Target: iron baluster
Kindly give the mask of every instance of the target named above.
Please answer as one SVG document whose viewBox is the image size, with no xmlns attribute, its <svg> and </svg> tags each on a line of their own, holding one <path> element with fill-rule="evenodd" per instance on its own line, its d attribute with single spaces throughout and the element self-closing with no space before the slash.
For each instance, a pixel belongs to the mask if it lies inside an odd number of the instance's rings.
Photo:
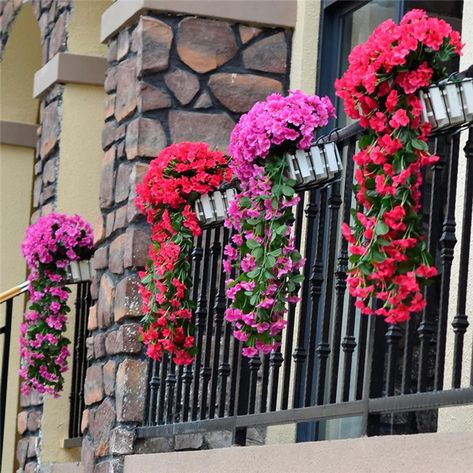
<svg viewBox="0 0 473 473">
<path fill-rule="evenodd" d="M 293 343 L 295 323 L 296 304 L 289 304 L 286 332 L 285 336 L 284 353 L 283 385 L 282 392 L 282 409 L 287 409 L 289 400 L 289 394 L 291 374 L 291 354 L 293 347 Z M 296 213 L 294 230 L 295 240 L 295 248 L 300 249 L 303 219 L 304 215 L 304 204 L 305 194 L 303 191 L 300 195 L 300 200 L 296 209 Z M 272 385 L 277 385 L 278 383 L 275 379 Z"/>
<path fill-rule="evenodd" d="M 446 213 L 442 228 L 442 234 L 440 238 L 440 256 L 442 269 L 441 273 L 440 302 L 439 318 L 437 330 L 437 344 L 435 368 L 435 389 L 439 390 L 443 389 L 445 352 L 446 348 L 446 340 L 448 316 L 448 310 L 452 260 L 454 256 L 454 248 L 456 244 L 455 229 L 455 210 L 457 181 L 458 161 L 459 137 L 458 133 L 449 136 L 450 143 L 448 183 Z"/>
<path fill-rule="evenodd" d="M 467 287 L 468 281 L 471 238 L 472 214 L 473 192 L 473 167 L 472 163 L 473 157 L 473 127 L 470 127 L 468 140 L 464 149 L 466 160 L 466 169 L 462 223 L 461 245 L 459 259 L 459 273 L 456 315 L 451 323 L 455 333 L 453 360 L 453 365 L 452 388 L 459 388 L 461 384 L 464 335 L 469 325 L 468 318 L 466 314 Z"/>
<path fill-rule="evenodd" d="M 213 242 L 210 249 L 212 265 L 211 263 L 210 289 L 209 300 L 206 324 L 205 347 L 204 356 L 204 364 L 201 368 L 200 374 L 202 379 L 202 388 L 201 403 L 200 418 L 205 419 L 208 413 L 207 411 L 208 391 L 211 374 L 210 360 L 211 356 L 213 335 L 213 320 L 214 322 L 213 312 L 215 309 L 214 303 L 216 296 L 216 291 L 217 273 L 221 267 L 219 266 L 221 247 L 220 240 L 220 228 L 218 227 L 213 230 Z"/>
<path fill-rule="evenodd" d="M 336 291 L 335 311 L 332 338 L 332 350 L 329 379 L 330 383 L 329 399 L 331 403 L 336 402 L 338 381 L 338 375 L 340 359 L 342 323 L 344 312 L 345 293 L 347 285 L 348 255 L 348 242 L 343 236 L 340 240 L 340 250 L 335 273 L 336 279 L 335 287 Z M 351 140 L 347 148 L 345 164 L 346 173 L 344 181 L 343 204 L 342 221 L 348 223 L 350 218 L 351 201 L 353 180 L 354 163 L 352 157 L 355 152 L 356 140 Z"/>
<path fill-rule="evenodd" d="M 324 392 L 326 377 L 328 357 L 330 353 L 329 333 L 330 329 L 330 319 L 332 311 L 332 295 L 334 279 L 335 253 L 336 249 L 337 231 L 338 215 L 341 202 L 339 182 L 335 182 L 332 187 L 332 194 L 328 202 L 330 217 L 328 243 L 329 247 L 324 300 L 324 311 L 322 320 L 321 337 L 320 341 L 317 346 L 316 351 L 319 361 L 317 377 L 317 384 L 316 403 L 319 405 L 324 403 Z"/>
<path fill-rule="evenodd" d="M 196 312 L 197 344 L 196 342 L 197 352 L 195 362 L 195 371 L 193 391 L 192 410 L 191 416 L 192 420 L 197 420 L 198 414 L 200 378 L 199 374 L 202 367 L 201 364 L 203 341 L 203 334 L 205 329 L 207 318 L 207 283 L 209 272 L 210 246 L 211 236 L 211 230 L 208 229 L 203 231 L 205 232 L 205 245 L 203 265 L 202 276 L 200 287 L 200 293 L 198 299 Z"/>
</svg>

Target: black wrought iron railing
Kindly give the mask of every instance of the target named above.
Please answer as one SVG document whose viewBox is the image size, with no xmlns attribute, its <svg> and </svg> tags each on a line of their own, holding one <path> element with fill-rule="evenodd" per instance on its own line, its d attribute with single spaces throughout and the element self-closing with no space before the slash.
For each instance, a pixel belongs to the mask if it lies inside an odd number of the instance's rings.
<svg viewBox="0 0 473 473">
<path fill-rule="evenodd" d="M 12 396 L 12 399 L 17 398 L 18 392 L 8 392 L 8 378 L 10 367 L 11 337 L 13 318 L 14 304 L 19 304 L 23 310 L 24 300 L 21 296 L 27 289 L 29 283 L 25 282 L 6 291 L 0 295 L 0 304 L 3 313 L 0 317 L 2 316 L 0 328 L 1 363 L 0 380 L 0 467 L 2 464 L 4 439 L 5 435 L 7 398 Z"/>
<path fill-rule="evenodd" d="M 74 341 L 71 349 L 72 353 L 72 375 L 71 390 L 69 396 L 70 401 L 69 422 L 69 438 L 67 443 L 72 447 L 71 440 L 80 438 L 82 436 L 81 427 L 82 417 L 84 409 L 84 386 L 87 367 L 88 366 L 86 341 L 87 335 L 87 326 L 89 311 L 92 300 L 90 292 L 90 281 L 83 281 L 76 284 L 76 290 L 74 324 Z"/>
<path fill-rule="evenodd" d="M 229 231 L 222 226 L 205 229 L 192 252 L 193 298 L 198 302 L 195 315 L 197 355 L 194 364 L 178 368 L 165 357 L 161 362 L 150 361 L 146 422 L 138 430 L 138 437 L 168 436 L 173 434 L 218 429 L 233 430 L 235 443 L 244 444 L 247 427 L 312 421 L 321 424 L 329 419 L 359 417 L 359 434 L 406 433 L 436 430 L 438 408 L 452 405 L 473 403 L 473 366 L 464 366 L 464 352 L 473 348 L 464 344 L 468 321 L 466 310 L 471 239 L 473 180 L 473 128 L 469 128 L 469 137 L 463 154 L 460 148 L 460 128 L 452 128 L 431 136 L 430 147 L 441 158 L 424 176 L 423 193 L 423 222 L 427 243 L 440 274 L 426 291 L 427 307 L 404 325 L 387 325 L 381 317 L 367 317 L 360 314 L 347 290 L 346 273 L 348 262 L 347 243 L 340 234 L 341 223 L 350 221 L 350 209 L 354 204 L 352 193 L 354 167 L 353 158 L 361 128 L 356 123 L 325 138 L 334 141 L 343 157 L 344 171 L 341 180 L 321 189 L 300 191 L 300 202 L 295 210 L 294 232 L 297 246 L 306 258 L 301 304 L 289 306 L 288 321 L 281 349 L 268 355 L 248 359 L 240 356 L 240 343 L 231 336 L 231 326 L 224 321 L 226 303 L 222 259 L 224 247 L 229 238 Z M 457 177 L 459 164 L 466 159 L 463 201 L 458 201 Z M 449 327 L 450 298 L 454 293 L 457 303 L 456 315 Z M 452 262 L 458 260 L 459 278 L 452 281 Z M 456 221 L 455 209 L 460 204 L 463 208 L 461 222 Z M 455 231 L 458 224 L 463 228 L 458 249 Z M 446 357 L 447 342 L 453 353 L 451 358 Z"/>
</svg>

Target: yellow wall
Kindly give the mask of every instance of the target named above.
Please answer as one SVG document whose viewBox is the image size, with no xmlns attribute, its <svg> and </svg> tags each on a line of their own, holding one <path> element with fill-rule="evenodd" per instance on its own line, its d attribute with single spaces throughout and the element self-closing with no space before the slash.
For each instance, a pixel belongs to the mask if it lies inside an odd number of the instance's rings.
<svg viewBox="0 0 473 473">
<path fill-rule="evenodd" d="M 64 91 L 63 100 L 63 114 L 61 138 L 61 152 L 58 183 L 58 195 L 57 208 L 59 212 L 78 213 L 91 223 L 94 223 L 99 214 L 99 185 L 100 181 L 102 152 L 101 145 L 101 131 L 103 127 L 103 105 L 105 97 L 105 93 L 102 87 L 98 86 L 67 84 Z"/>
<path fill-rule="evenodd" d="M 100 24 L 101 16 L 107 7 L 111 5 L 111 0 L 73 0 L 73 13 L 69 24 L 68 33 L 68 51 L 77 54 L 101 56 L 105 56 L 107 48 L 100 41 Z"/>
<path fill-rule="evenodd" d="M 31 123 L 37 123 L 38 101 L 32 96 L 33 86 L 33 75 L 41 66 L 41 53 L 39 29 L 30 4 L 24 4 L 11 27 L 9 37 L 0 66 L 0 120 L 4 120 Z"/>
<path fill-rule="evenodd" d="M 319 29 L 321 6 L 320 0 L 298 0 L 297 7 L 297 16 L 296 25 L 293 36 L 290 78 L 290 89 L 299 89 L 306 93 L 315 93 L 317 60 L 318 54 Z"/>
</svg>

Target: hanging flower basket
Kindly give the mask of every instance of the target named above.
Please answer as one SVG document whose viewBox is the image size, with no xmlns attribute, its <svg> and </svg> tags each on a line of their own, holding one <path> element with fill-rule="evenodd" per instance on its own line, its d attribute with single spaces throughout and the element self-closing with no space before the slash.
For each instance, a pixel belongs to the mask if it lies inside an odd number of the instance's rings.
<svg viewBox="0 0 473 473">
<path fill-rule="evenodd" d="M 198 198 L 195 204 L 195 211 L 199 222 L 203 225 L 209 225 L 221 223 L 225 220 L 229 204 L 234 198 L 236 191 L 234 188 L 228 188 L 224 190 L 217 190 L 211 193 L 204 194 Z"/>
<path fill-rule="evenodd" d="M 68 283 L 77 283 L 86 281 L 90 281 L 93 277 L 95 272 L 92 266 L 92 260 L 88 259 L 89 260 L 72 261 L 68 267 L 66 268 L 67 280 Z"/>
<path fill-rule="evenodd" d="M 473 121 L 473 79 L 468 78 L 458 81 L 453 78 L 431 86 L 426 90 L 420 92 L 420 97 L 423 109 L 423 120 L 429 123 L 433 129 L 442 129 L 467 123 Z"/>
<path fill-rule="evenodd" d="M 288 165 L 288 170 L 289 178 L 295 180 L 298 187 L 304 186 L 308 188 L 322 185 L 333 181 L 340 176 L 343 167 L 340 155 L 337 147 L 334 142 L 320 144 L 313 144 L 309 150 L 297 150 L 293 153 L 287 153 L 286 158 Z"/>
</svg>

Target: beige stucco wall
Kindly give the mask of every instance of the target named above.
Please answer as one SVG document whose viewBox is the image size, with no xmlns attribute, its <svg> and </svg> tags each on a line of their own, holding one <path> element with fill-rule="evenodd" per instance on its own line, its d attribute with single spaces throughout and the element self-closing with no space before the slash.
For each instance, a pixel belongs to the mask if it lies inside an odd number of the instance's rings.
<svg viewBox="0 0 473 473">
<path fill-rule="evenodd" d="M 321 4 L 320 0 L 297 0 L 297 16 L 296 25 L 293 36 L 290 78 L 290 89 L 299 89 L 307 93 L 313 94 L 315 92 L 318 51 L 319 31 Z"/>
<path fill-rule="evenodd" d="M 461 473 L 470 471 L 473 463 L 473 434 L 421 434 L 413 436 L 397 436 L 364 438 L 360 439 L 311 442 L 288 445 L 217 449 L 213 450 L 167 453 L 147 455 L 131 455 L 125 457 L 125 473 L 234 473 L 247 472 L 270 473 L 291 473 L 295 472 L 308 473 L 318 472 L 331 473 L 377 473 L 381 471 L 392 473 L 431 473 L 435 472 L 450 473 Z"/>
<path fill-rule="evenodd" d="M 449 326 L 445 370 L 445 388 L 451 387 L 453 358 L 454 334 L 450 324 L 456 314 L 458 284 L 459 278 L 459 253 L 461 245 L 462 220 L 466 171 L 466 161 L 462 151 L 460 154 L 457 185 L 457 202 L 455 216 L 457 226 L 455 230 L 458 242 L 455 251 L 455 257 L 453 261 L 450 291 L 449 316 Z M 470 252 L 466 314 L 470 316 L 470 326 L 465 334 L 462 379 L 462 387 L 470 387 L 470 368 L 472 361 L 473 329 L 473 233 L 470 243 Z M 441 409 L 439 413 L 438 431 L 473 431 L 473 406 L 466 406 Z M 473 2 L 465 0 L 463 10 L 462 37 L 465 43 L 464 54 L 461 59 L 460 70 L 464 70 L 473 64 Z M 465 145 L 468 132 L 463 132 L 461 143 L 461 150 Z"/>
<path fill-rule="evenodd" d="M 20 251 L 20 245 L 30 218 L 34 155 L 33 149 L 7 145 L 0 145 L 0 293 L 24 281 L 26 276 L 26 267 Z M 23 6 L 10 29 L 10 34 L 0 67 L 0 120 L 28 123 L 37 123 L 38 103 L 32 96 L 33 82 L 33 74 L 41 65 L 41 55 L 39 29 L 31 7 L 29 4 Z M 15 299 L 12 325 L 7 397 L 5 434 L 3 459 L 0 468 L 2 472 L 9 473 L 14 471 L 14 455 L 16 440 L 16 415 L 19 405 L 19 378 L 17 373 L 19 365 L 18 345 L 19 327 L 25 303 L 23 295 Z M 0 319 L 3 322 L 5 307 L 2 303 Z"/>
<path fill-rule="evenodd" d="M 100 56 L 105 56 L 107 50 L 106 45 L 100 43 L 100 22 L 101 16 L 107 7 L 111 5 L 111 0 L 73 0 L 73 11 L 68 30 L 68 51 L 77 54 Z"/>
</svg>

